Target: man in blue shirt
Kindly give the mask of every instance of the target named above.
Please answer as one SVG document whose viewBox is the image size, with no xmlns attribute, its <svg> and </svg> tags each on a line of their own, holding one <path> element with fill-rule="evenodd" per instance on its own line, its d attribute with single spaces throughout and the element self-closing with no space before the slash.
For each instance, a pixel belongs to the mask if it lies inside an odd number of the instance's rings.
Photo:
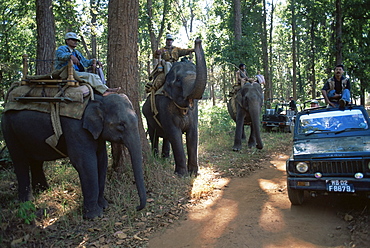
<svg viewBox="0 0 370 248">
<path fill-rule="evenodd" d="M 350 103 L 350 83 L 349 78 L 343 76 L 344 72 L 344 66 L 342 65 L 337 65 L 334 70 L 334 76 L 331 78 L 327 80 L 322 89 L 322 93 L 326 103 L 331 106 L 334 107 L 338 107 L 342 108 Z"/>
<path fill-rule="evenodd" d="M 56 54 L 55 69 L 60 69 L 68 64 L 68 60 L 72 60 L 74 68 L 78 76 L 85 82 L 90 84 L 93 88 L 95 90 L 100 93 L 104 96 L 114 93 L 118 92 L 120 88 L 116 88 L 112 89 L 108 88 L 101 80 L 97 74 L 85 72 L 85 69 L 93 64 L 93 59 L 88 60 L 77 50 L 75 49 L 79 41 L 80 41 L 75 33 L 69 31 L 65 36 L 65 41 L 66 45 L 61 46 L 57 49 Z M 96 62 L 101 66 L 101 62 Z"/>
</svg>

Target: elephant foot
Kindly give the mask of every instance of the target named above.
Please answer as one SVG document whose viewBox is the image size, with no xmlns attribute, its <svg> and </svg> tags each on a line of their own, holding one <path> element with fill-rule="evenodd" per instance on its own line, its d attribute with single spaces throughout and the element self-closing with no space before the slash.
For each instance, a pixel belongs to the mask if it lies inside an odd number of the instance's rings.
<svg viewBox="0 0 370 248">
<path fill-rule="evenodd" d="M 263 149 L 263 145 L 257 145 L 256 148 L 259 149 Z"/>
<path fill-rule="evenodd" d="M 248 143 L 248 148 L 250 149 L 254 147 L 257 147 L 257 145 L 254 141 L 253 143 Z"/>
<path fill-rule="evenodd" d="M 233 147 L 232 150 L 236 152 L 238 152 L 242 149 L 239 147 Z"/>
<path fill-rule="evenodd" d="M 108 202 L 104 197 L 98 201 L 99 208 L 100 207 L 103 209 L 107 209 L 109 204 L 108 203 Z"/>
<path fill-rule="evenodd" d="M 195 171 L 189 171 L 189 176 L 196 177 L 199 175 L 198 171 L 197 170 Z"/>
<path fill-rule="evenodd" d="M 174 173 L 176 173 L 174 174 L 180 177 L 183 177 L 188 176 L 188 171 L 185 169 L 176 169 Z"/>
<path fill-rule="evenodd" d="M 167 159 L 170 157 L 169 152 L 168 154 L 166 153 L 162 153 L 162 158 Z"/>
<path fill-rule="evenodd" d="M 94 219 L 98 217 L 101 217 L 103 214 L 103 209 L 100 207 L 98 206 L 92 209 L 86 209 L 85 207 L 83 218 L 86 219 L 90 219 L 90 220 Z"/>
<path fill-rule="evenodd" d="M 37 184 L 32 186 L 34 192 L 36 193 L 40 193 L 48 189 L 49 187 L 50 186 L 46 183 L 47 184 L 38 183 Z"/>
</svg>

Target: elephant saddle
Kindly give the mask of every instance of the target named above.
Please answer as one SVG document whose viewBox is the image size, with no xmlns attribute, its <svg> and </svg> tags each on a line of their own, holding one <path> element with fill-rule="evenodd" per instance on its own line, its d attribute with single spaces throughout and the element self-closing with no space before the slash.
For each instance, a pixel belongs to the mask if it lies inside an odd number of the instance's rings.
<svg viewBox="0 0 370 248">
<path fill-rule="evenodd" d="M 55 88 L 47 87 L 34 87 L 31 85 L 22 85 L 18 82 L 13 84 L 8 92 L 4 111 L 15 110 L 32 110 L 47 113 L 51 113 L 53 107 L 57 106 L 59 115 L 77 119 L 81 119 L 88 102 L 91 92 L 88 85 L 85 85 L 77 87 L 66 87 L 62 89 L 54 87 Z M 49 100 L 56 96 L 63 96 L 64 99 L 68 99 L 68 101 L 53 102 Z M 35 101 L 19 101 L 26 96 L 30 98 L 45 99 L 45 101 L 41 100 Z"/>
</svg>

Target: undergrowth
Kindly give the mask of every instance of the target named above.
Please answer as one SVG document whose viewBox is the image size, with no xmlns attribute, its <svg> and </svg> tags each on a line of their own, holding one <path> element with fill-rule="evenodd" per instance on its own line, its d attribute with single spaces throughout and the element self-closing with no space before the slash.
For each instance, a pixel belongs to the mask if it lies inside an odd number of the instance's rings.
<svg viewBox="0 0 370 248">
<path fill-rule="evenodd" d="M 235 124 L 228 115 L 226 104 L 220 103 L 213 107 L 209 101 L 201 101 L 199 109 L 199 154 L 200 174 L 197 178 L 191 177 L 180 178 L 174 174 L 174 160 L 172 156 L 167 160 L 155 158 L 149 155 L 148 160 L 144 165 L 144 175 L 147 192 L 147 207 L 141 211 L 135 211 L 139 201 L 132 172 L 118 173 L 109 166 L 105 195 L 110 207 L 104 211 L 104 217 L 90 221 L 82 220 L 82 195 L 78 175 L 76 171 L 70 164 L 68 160 L 61 160 L 45 163 L 45 170 L 50 188 L 35 197 L 31 206 L 22 206 L 17 201 L 17 185 L 15 175 L 11 167 L 3 167 L 0 171 L 0 195 L 1 199 L 0 228 L 0 246 L 29 247 L 82 247 L 86 246 L 107 247 L 145 247 L 151 233 L 169 225 L 183 216 L 189 205 L 201 200 L 211 194 L 214 188 L 214 180 L 220 177 L 245 176 L 260 168 L 261 161 L 276 151 L 285 151 L 291 147 L 291 133 L 262 133 L 264 147 L 261 151 L 254 148 L 248 149 L 243 141 L 243 149 L 239 152 L 232 151 L 234 136 Z M 36 209 L 33 216 L 29 211 L 33 205 Z M 20 218 L 17 214 L 19 210 L 25 210 Z M 249 136 L 249 128 L 246 127 L 246 135 Z M 32 223 L 27 225 L 25 221 Z"/>
</svg>

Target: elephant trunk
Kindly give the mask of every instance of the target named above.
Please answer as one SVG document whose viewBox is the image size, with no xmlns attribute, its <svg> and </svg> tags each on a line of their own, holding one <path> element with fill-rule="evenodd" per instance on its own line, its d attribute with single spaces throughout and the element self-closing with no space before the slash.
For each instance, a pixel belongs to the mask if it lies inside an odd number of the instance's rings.
<svg viewBox="0 0 370 248">
<path fill-rule="evenodd" d="M 143 171 L 142 154 L 141 146 L 140 142 L 136 142 L 138 143 L 126 145 L 130 153 L 132 167 L 134 175 L 136 185 L 140 201 L 140 205 L 135 208 L 139 211 L 146 207 L 146 191 L 144 183 Z M 133 132 L 133 134 L 131 135 L 138 136 L 131 140 L 136 140 L 140 141 L 140 138 L 138 134 L 138 129 L 137 132 Z"/>
<path fill-rule="evenodd" d="M 252 122 L 251 125 L 253 125 L 253 134 L 255 138 L 256 142 L 256 148 L 259 149 L 263 149 L 263 144 L 260 132 L 260 117 L 261 111 L 260 106 L 256 106 L 256 107 L 249 110 L 250 111 L 250 115 L 257 117 L 258 118 L 252 118 Z"/>
<path fill-rule="evenodd" d="M 207 81 L 207 71 L 205 58 L 203 49 L 201 43 L 201 41 L 198 37 L 195 41 L 195 45 L 196 65 L 196 77 L 194 87 L 191 93 L 188 98 L 191 99 L 201 99 L 205 89 Z"/>
</svg>

